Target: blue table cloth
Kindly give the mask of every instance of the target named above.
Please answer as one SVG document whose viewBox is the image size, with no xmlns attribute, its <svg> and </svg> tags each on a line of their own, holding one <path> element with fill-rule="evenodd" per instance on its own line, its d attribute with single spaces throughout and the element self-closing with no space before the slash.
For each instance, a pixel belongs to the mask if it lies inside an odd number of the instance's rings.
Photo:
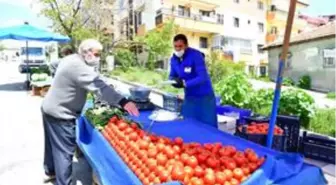
<svg viewBox="0 0 336 185">
<path fill-rule="evenodd" d="M 152 132 L 158 135 L 163 135 L 172 138 L 179 136 L 183 138 L 185 142 L 192 142 L 207 143 L 220 142 L 225 145 L 233 145 L 239 150 L 243 150 L 247 148 L 253 148 L 258 154 L 267 156 L 264 164 L 258 170 L 254 172 L 248 180 L 243 183 L 245 185 L 277 184 L 286 185 L 325 185 L 326 181 L 320 168 L 304 163 L 302 157 L 298 154 L 281 153 L 234 136 L 220 131 L 197 121 L 189 119 L 157 123 L 152 127 Z M 115 151 L 103 137 L 98 130 L 94 128 L 83 115 L 78 121 L 77 136 L 77 142 L 86 157 L 103 185 L 141 185 L 140 181 L 121 159 Z M 131 118 L 143 124 L 146 129 L 151 121 L 148 118 L 151 112 L 141 112 L 141 116 L 137 118 Z M 174 185 L 180 184 L 177 182 L 171 182 L 165 184 Z"/>
</svg>

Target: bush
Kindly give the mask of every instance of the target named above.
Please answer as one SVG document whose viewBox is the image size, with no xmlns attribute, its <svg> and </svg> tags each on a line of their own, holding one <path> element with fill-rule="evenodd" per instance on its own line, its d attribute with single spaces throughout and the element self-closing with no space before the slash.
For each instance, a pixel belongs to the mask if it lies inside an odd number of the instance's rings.
<svg viewBox="0 0 336 185">
<path fill-rule="evenodd" d="M 309 124 L 310 120 L 314 115 L 314 100 L 310 95 L 303 91 L 295 88 L 291 88 L 283 91 L 281 94 L 280 102 L 279 107 L 279 114 L 283 115 L 287 115 L 296 116 L 300 117 L 302 127 L 309 128 Z"/>
<path fill-rule="evenodd" d="M 325 96 L 329 99 L 336 99 L 336 97 L 335 92 L 330 92 Z"/>
<path fill-rule="evenodd" d="M 116 49 L 113 54 L 115 55 L 116 62 L 121 65 L 121 69 L 124 71 L 126 71 L 130 68 L 136 66 L 137 62 L 136 64 L 135 54 L 129 50 L 127 49 Z"/>
<path fill-rule="evenodd" d="M 249 105 L 249 98 L 250 94 L 253 90 L 251 84 L 250 84 L 246 75 L 242 73 L 236 73 L 232 75 L 231 75 L 223 80 L 216 84 L 215 87 L 216 94 L 220 95 L 222 99 L 222 103 L 243 108 Z"/>
<path fill-rule="evenodd" d="M 295 83 L 291 78 L 285 77 L 283 80 L 282 84 L 285 86 L 294 86 L 295 84 Z"/>
<path fill-rule="evenodd" d="M 307 89 L 307 90 L 311 89 L 311 79 L 309 75 L 305 75 L 303 76 L 299 79 L 298 86 L 299 87 L 303 89 Z"/>
<path fill-rule="evenodd" d="M 310 126 L 309 130 L 310 130 L 317 133 L 329 135 L 330 136 L 335 137 L 335 113 L 336 109 L 317 109 L 315 116 L 311 119 Z"/>
<path fill-rule="evenodd" d="M 222 59 L 220 58 L 219 53 L 215 52 L 211 52 L 209 56 L 206 57 L 206 62 L 208 70 L 212 83 L 215 84 L 222 80 L 226 77 L 236 72 L 244 72 L 245 65 L 243 62 L 235 63 L 233 61 Z"/>
</svg>

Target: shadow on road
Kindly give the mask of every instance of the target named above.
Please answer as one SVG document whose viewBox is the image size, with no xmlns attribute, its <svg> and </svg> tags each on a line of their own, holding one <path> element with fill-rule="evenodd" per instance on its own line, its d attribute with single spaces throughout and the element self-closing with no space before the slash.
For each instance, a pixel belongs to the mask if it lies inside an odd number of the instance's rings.
<svg viewBox="0 0 336 185">
<path fill-rule="evenodd" d="M 0 84 L 0 91 L 26 91 L 26 84 L 23 82 L 14 82 L 16 83 Z"/>
<path fill-rule="evenodd" d="M 90 166 L 84 157 L 81 157 L 79 158 L 73 162 L 73 184 L 78 185 L 91 185 L 92 183 L 92 170 Z"/>
</svg>

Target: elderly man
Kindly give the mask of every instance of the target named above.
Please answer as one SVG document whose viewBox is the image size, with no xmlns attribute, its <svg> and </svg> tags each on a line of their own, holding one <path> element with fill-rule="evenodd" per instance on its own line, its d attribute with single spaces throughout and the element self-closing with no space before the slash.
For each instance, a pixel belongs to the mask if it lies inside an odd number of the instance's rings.
<svg viewBox="0 0 336 185">
<path fill-rule="evenodd" d="M 46 177 L 43 181 L 47 182 L 56 178 L 56 185 L 70 185 L 72 182 L 72 158 L 76 146 L 75 137 L 75 121 L 79 116 L 85 103 L 88 92 L 93 92 L 103 100 L 112 105 L 119 105 L 129 113 L 136 116 L 139 114 L 135 104 L 119 94 L 99 77 L 98 73 L 93 70 L 93 66 L 98 66 L 100 59 L 100 53 L 103 47 L 97 40 L 89 39 L 82 42 L 79 47 L 78 54 L 70 55 L 62 59 L 58 67 L 53 83 L 42 104 L 43 123 L 45 135 L 45 142 L 44 165 Z"/>
</svg>

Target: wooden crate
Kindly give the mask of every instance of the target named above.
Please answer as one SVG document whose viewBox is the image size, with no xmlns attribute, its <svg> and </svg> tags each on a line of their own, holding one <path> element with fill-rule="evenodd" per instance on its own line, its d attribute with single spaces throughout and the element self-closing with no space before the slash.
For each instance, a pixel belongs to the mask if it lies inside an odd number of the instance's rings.
<svg viewBox="0 0 336 185">
<path fill-rule="evenodd" d="M 44 86 L 46 87 L 42 87 L 40 91 L 40 95 L 43 97 L 46 95 L 50 87 L 51 86 Z"/>
<path fill-rule="evenodd" d="M 32 91 L 31 91 L 33 96 L 40 96 L 41 94 L 41 89 L 43 88 L 40 87 L 32 86 Z"/>
</svg>

